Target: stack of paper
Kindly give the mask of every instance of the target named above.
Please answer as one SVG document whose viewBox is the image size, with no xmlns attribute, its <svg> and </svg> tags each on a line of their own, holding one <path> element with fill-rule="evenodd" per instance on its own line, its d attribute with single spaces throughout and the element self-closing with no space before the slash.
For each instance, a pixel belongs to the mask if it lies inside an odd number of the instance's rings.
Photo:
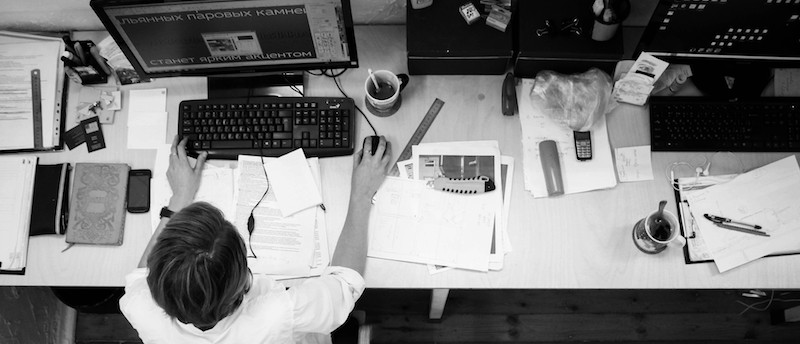
<svg viewBox="0 0 800 344">
<path fill-rule="evenodd" d="M 330 259 L 327 243 L 327 231 L 324 214 L 321 205 L 321 178 L 318 158 L 306 159 L 303 150 L 299 149 L 279 158 L 264 158 L 252 156 L 239 156 L 235 185 L 235 198 L 236 215 L 234 223 L 248 246 L 249 266 L 253 272 L 273 275 L 277 278 L 289 278 L 319 275 L 329 263 Z M 247 231 L 247 221 L 252 212 L 255 222 L 253 233 Z"/>
<path fill-rule="evenodd" d="M 605 115 L 597 120 L 590 129 L 593 152 L 592 159 L 587 161 L 578 161 L 576 157 L 573 134 L 572 130 L 550 119 L 539 109 L 533 105 L 530 95 L 534 84 L 534 79 L 523 79 L 518 95 L 520 102 L 519 110 L 522 133 L 523 159 L 525 189 L 531 192 L 535 198 L 548 197 L 543 169 L 539 154 L 539 142 L 546 140 L 552 140 L 556 142 L 559 153 L 564 189 L 566 194 L 616 187 L 616 180 L 606 124 Z"/>
<path fill-rule="evenodd" d="M 495 141 L 453 142 L 421 144 L 413 147 L 413 156 L 411 160 L 398 162 L 401 178 L 388 177 L 375 197 L 375 202 L 370 215 L 369 248 L 368 255 L 372 257 L 428 264 L 431 273 L 440 272 L 446 267 L 483 271 L 502 269 L 504 255 L 512 250 L 505 228 L 507 215 L 511 181 L 513 174 L 513 159 L 501 156 L 496 140 Z M 431 189 L 429 181 L 439 177 L 454 178 L 471 178 L 485 175 L 495 183 L 497 190 L 475 194 L 460 194 Z"/>
<path fill-rule="evenodd" d="M 38 158 L 34 156 L 2 156 L 0 160 L 0 213 L 0 259 L 0 273 L 23 273 L 26 266 L 28 241 L 32 208 L 33 191 L 35 174 Z"/>
<path fill-rule="evenodd" d="M 727 182 L 696 190 L 686 194 L 692 214 L 701 233 L 707 249 L 719 270 L 723 272 L 773 253 L 796 250 L 800 245 L 800 205 L 797 201 L 800 197 L 800 170 L 796 159 L 794 155 L 738 176 Z M 737 221 L 760 225 L 769 237 L 748 234 L 719 227 L 704 218 L 703 214 L 710 214 L 724 217 Z"/>
<path fill-rule="evenodd" d="M 4 31 L 0 31 L 0 150 L 52 149 L 60 145 L 61 123 L 61 102 L 64 80 L 63 64 L 60 59 L 65 46 L 60 38 L 36 36 Z M 36 71 L 39 79 L 38 90 L 34 91 L 33 72 Z M 38 103 L 38 114 L 33 105 Z M 39 98 L 33 98 L 38 93 Z"/>
</svg>

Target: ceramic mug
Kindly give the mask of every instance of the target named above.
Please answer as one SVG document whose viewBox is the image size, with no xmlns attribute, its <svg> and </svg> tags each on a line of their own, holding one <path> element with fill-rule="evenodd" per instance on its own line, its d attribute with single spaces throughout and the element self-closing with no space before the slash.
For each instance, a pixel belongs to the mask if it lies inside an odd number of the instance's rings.
<svg viewBox="0 0 800 344">
<path fill-rule="evenodd" d="M 664 209 L 660 216 L 658 211 L 654 211 L 647 216 L 636 223 L 633 229 L 633 240 L 639 250 L 645 253 L 654 254 L 664 251 L 667 247 L 672 246 L 680 248 L 684 246 L 686 242 L 685 238 L 680 233 L 680 229 L 677 217 L 672 213 Z"/>
<path fill-rule="evenodd" d="M 387 70 L 379 70 L 372 73 L 378 85 L 377 88 L 370 75 L 365 79 L 364 89 L 366 96 L 366 100 L 372 113 L 378 116 L 387 116 L 393 114 L 399 107 L 401 92 L 409 82 L 409 77 L 405 74 L 396 74 Z"/>
</svg>

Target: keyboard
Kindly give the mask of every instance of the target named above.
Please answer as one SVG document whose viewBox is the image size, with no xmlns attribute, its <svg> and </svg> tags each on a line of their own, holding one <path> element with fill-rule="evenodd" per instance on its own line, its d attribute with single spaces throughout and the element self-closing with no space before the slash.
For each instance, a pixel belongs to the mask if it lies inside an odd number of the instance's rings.
<svg viewBox="0 0 800 344">
<path fill-rule="evenodd" d="M 238 155 L 248 155 L 276 157 L 302 147 L 306 157 L 327 157 L 349 155 L 354 152 L 355 124 L 354 100 L 347 98 L 323 97 L 250 97 L 248 98 L 236 98 L 193 100 L 182 101 L 179 106 L 178 132 L 189 138 L 187 145 L 187 153 L 193 156 L 205 151 L 209 153 L 209 158 L 224 159 L 237 159 Z"/>
<path fill-rule="evenodd" d="M 650 112 L 651 150 L 656 151 L 699 151 L 764 152 L 800 152 L 800 97 L 765 97 L 756 99 L 735 101 L 715 100 L 699 97 L 650 97 Z"/>
</svg>

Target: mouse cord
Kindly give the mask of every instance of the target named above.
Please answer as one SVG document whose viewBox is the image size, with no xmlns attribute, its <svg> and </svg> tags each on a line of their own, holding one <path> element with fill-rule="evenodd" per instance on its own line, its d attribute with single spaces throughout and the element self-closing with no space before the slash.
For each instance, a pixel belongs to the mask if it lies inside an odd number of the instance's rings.
<svg viewBox="0 0 800 344">
<path fill-rule="evenodd" d="M 379 136 L 375 128 L 369 119 L 361 109 L 356 105 L 354 105 L 356 109 L 362 116 L 366 121 L 372 130 L 375 136 Z M 339 82 L 338 79 L 338 75 L 341 75 L 343 72 L 340 73 L 335 76 L 329 76 L 333 78 L 335 84 L 344 97 L 349 98 L 350 98 L 345 92 Z"/>
<path fill-rule="evenodd" d="M 252 254 L 252 258 L 257 258 L 256 254 L 252 248 L 252 238 L 255 227 L 254 211 L 260 204 L 268 193 L 270 189 L 270 182 L 264 165 L 263 152 L 263 148 L 259 147 L 261 163 L 261 166 L 263 170 L 267 186 L 266 189 L 258 201 L 253 207 L 249 215 L 247 223 L 247 227 L 249 234 L 248 241 L 248 245 Z"/>
</svg>

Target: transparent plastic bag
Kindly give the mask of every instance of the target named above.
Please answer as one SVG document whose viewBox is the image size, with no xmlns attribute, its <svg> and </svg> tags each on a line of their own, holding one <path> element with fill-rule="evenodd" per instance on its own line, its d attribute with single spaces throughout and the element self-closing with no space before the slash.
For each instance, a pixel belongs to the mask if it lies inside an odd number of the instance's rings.
<svg viewBox="0 0 800 344">
<path fill-rule="evenodd" d="M 567 75 L 547 70 L 539 72 L 536 77 L 534 85 L 529 95 L 533 107 L 553 120 L 564 125 L 574 131 L 588 131 L 594 122 L 606 113 L 611 111 L 616 104 L 613 100 L 612 95 L 613 84 L 610 76 L 599 69 L 592 68 L 586 72 L 578 74 Z"/>
</svg>

